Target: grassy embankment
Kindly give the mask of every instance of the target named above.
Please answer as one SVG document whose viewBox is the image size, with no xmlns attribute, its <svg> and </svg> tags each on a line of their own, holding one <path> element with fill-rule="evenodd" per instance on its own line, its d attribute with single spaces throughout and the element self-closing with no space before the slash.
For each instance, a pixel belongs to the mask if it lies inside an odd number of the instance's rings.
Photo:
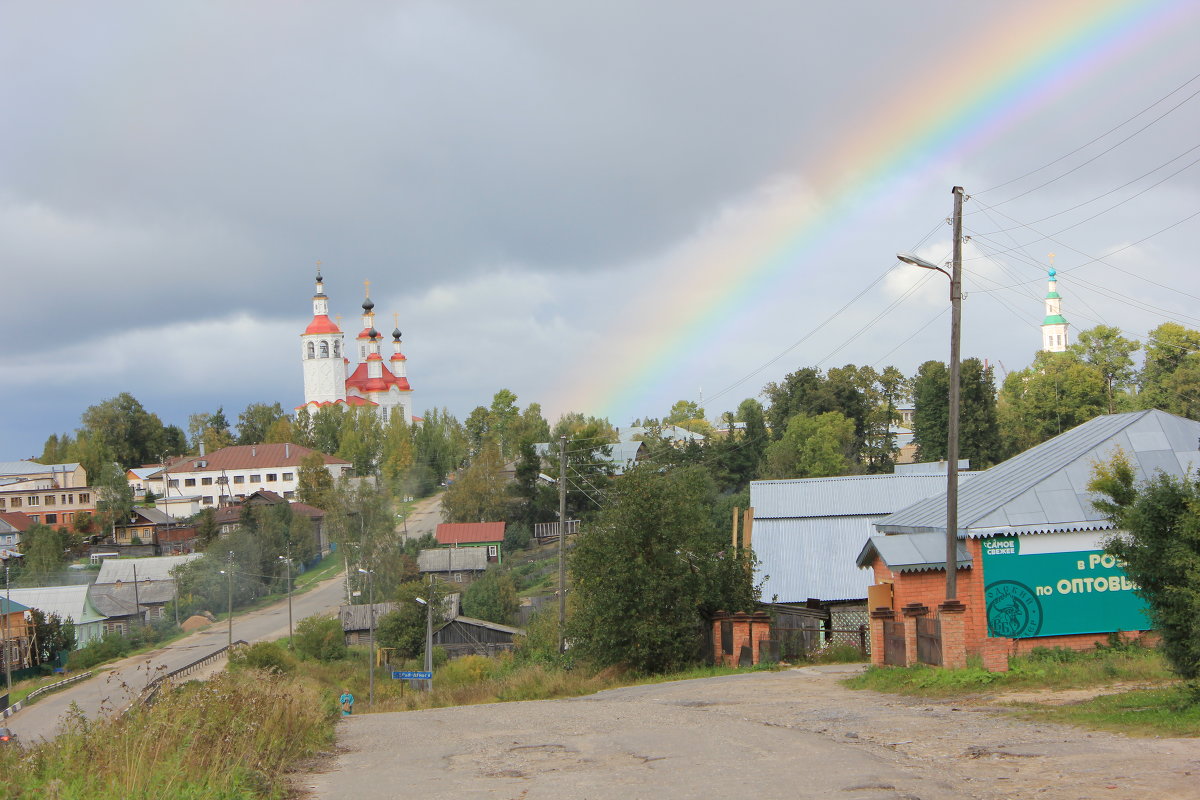
<svg viewBox="0 0 1200 800">
<path fill-rule="evenodd" d="M 1011 659 L 1009 673 L 988 672 L 975 662 L 964 669 L 950 670 L 920 665 L 905 668 L 872 667 L 862 674 L 843 682 L 852 688 L 943 698 L 967 698 L 985 696 L 989 702 L 1004 704 L 1023 717 L 1149 736 L 1200 736 L 1200 701 L 1174 676 L 1158 650 L 1131 645 L 1119 644 L 1088 651 L 1040 648 L 1029 655 Z M 1067 690 L 1083 690 L 1078 699 L 1060 694 Z M 1005 694 L 1022 693 L 1020 700 L 1005 700 Z"/>
<path fill-rule="evenodd" d="M 0 748 L 0 799 L 14 800 L 86 798 L 90 800 L 123 800 L 166 797 L 188 800 L 226 800 L 230 798 L 279 798 L 287 795 L 286 774 L 289 766 L 330 746 L 337 707 L 333 699 L 310 682 L 275 674 L 244 672 L 225 673 L 206 683 L 190 683 L 176 691 L 164 692 L 153 707 L 136 709 L 117 719 L 71 719 L 60 736 L 22 751 L 20 747 Z"/>
</svg>

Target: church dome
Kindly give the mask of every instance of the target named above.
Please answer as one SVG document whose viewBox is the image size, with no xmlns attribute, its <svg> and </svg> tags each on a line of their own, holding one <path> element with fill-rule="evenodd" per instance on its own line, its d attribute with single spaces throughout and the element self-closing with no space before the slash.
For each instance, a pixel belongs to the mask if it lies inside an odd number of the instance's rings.
<svg viewBox="0 0 1200 800">
<path fill-rule="evenodd" d="M 392 336 L 394 340 L 399 341 L 401 338 L 401 332 L 398 327 L 393 330 Z"/>
<path fill-rule="evenodd" d="M 368 297 L 363 301 L 362 308 L 366 311 L 370 311 L 374 308 L 374 304 L 372 300 Z"/>
</svg>

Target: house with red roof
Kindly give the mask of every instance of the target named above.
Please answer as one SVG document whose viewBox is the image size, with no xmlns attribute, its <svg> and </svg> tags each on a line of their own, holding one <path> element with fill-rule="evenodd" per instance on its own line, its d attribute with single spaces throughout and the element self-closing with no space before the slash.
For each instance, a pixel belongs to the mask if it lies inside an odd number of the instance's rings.
<svg viewBox="0 0 1200 800">
<path fill-rule="evenodd" d="M 304 403 L 296 408 L 314 412 L 323 406 L 368 407 L 376 409 L 384 423 L 397 414 L 409 425 L 413 419 L 412 389 L 406 375 L 406 358 L 401 350 L 401 333 L 398 326 L 392 332 L 393 352 L 385 364 L 381 351 L 382 334 L 375 328 L 374 305 L 368 294 L 362 305 L 362 330 L 356 338 L 356 364 L 352 362 L 344 344 L 344 335 L 340 327 L 329 316 L 329 302 L 324 290 L 323 278 L 318 269 L 313 305 L 313 318 L 301 335 L 301 357 L 304 386 Z"/>
<path fill-rule="evenodd" d="M 488 563 L 501 563 L 502 559 L 501 549 L 505 532 L 505 522 L 500 522 L 462 523 L 442 523 L 437 526 L 436 539 L 439 547 L 479 547 L 486 548 Z"/>
</svg>

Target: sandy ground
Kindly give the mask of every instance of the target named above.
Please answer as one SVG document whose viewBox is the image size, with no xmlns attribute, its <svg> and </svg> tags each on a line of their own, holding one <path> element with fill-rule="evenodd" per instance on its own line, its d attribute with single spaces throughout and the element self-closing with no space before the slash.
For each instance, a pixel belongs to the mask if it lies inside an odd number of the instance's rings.
<svg viewBox="0 0 1200 800">
<path fill-rule="evenodd" d="M 849 690 L 837 682 L 854 667 L 810 667 L 775 673 L 759 673 L 613 690 L 582 698 L 356 716 L 340 722 L 337 754 L 313 774 L 298 776 L 297 788 L 311 798 L 450 798 L 593 799 L 722 797 L 793 798 L 986 798 L 1155 799 L 1200 797 L 1200 739 L 1141 739 L 1015 719 L 989 703 L 944 702 Z"/>
</svg>

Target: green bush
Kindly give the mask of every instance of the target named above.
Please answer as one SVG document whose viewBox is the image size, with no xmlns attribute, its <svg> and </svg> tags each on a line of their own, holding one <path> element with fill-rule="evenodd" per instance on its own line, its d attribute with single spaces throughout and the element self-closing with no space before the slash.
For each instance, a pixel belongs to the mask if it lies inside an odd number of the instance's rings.
<svg viewBox="0 0 1200 800">
<path fill-rule="evenodd" d="M 334 661 L 344 659 L 348 652 L 341 623 L 337 618 L 323 617 L 308 617 L 300 622 L 296 627 L 294 638 L 295 651 L 301 658 L 325 661 Z"/>
<path fill-rule="evenodd" d="M 287 674 L 293 672 L 296 666 L 295 659 L 282 648 L 277 642 L 257 642 L 247 647 L 234 648 L 229 657 L 229 663 L 231 667 L 257 669 L 279 674 Z"/>
</svg>

